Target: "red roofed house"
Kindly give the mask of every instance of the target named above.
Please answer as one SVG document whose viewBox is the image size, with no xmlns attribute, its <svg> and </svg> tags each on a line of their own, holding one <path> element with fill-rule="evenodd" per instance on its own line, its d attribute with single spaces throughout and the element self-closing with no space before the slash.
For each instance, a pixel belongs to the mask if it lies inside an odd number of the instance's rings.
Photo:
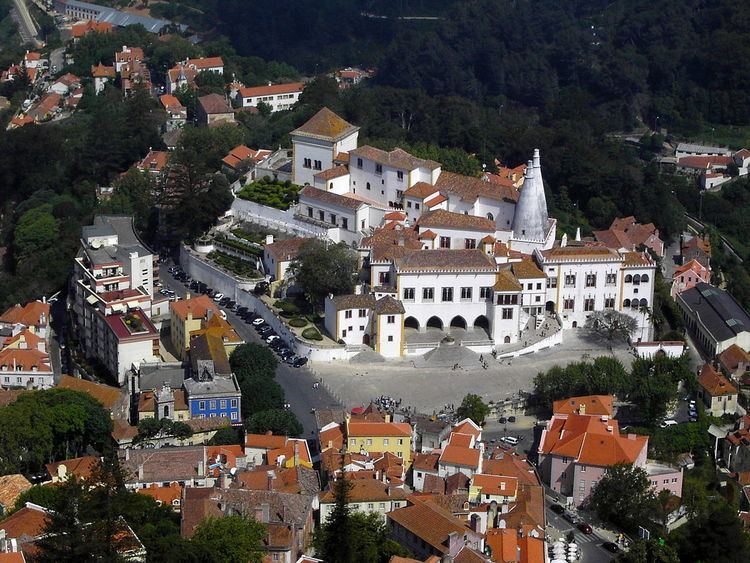
<svg viewBox="0 0 750 563">
<path fill-rule="evenodd" d="M 114 80 L 116 76 L 115 66 L 105 66 L 100 63 L 96 66 L 91 66 L 91 74 L 94 79 L 95 93 L 97 95 L 103 91 L 106 83 L 110 80 Z"/>
<path fill-rule="evenodd" d="M 136 166 L 141 172 L 149 172 L 153 174 L 161 174 L 165 170 L 169 157 L 169 153 L 165 151 L 157 151 L 151 150 Z"/>
<path fill-rule="evenodd" d="M 98 33 L 108 33 L 112 31 L 113 25 L 107 22 L 99 22 L 91 20 L 88 20 L 84 22 L 77 23 L 71 26 L 70 31 L 71 36 L 75 42 L 76 42 L 89 33 L 93 32 Z"/>
<path fill-rule="evenodd" d="M 677 163 L 677 171 L 685 173 L 697 175 L 712 172 L 725 171 L 727 166 L 734 161 L 731 156 L 687 156 L 679 159 Z"/>
<path fill-rule="evenodd" d="M 198 103 L 196 109 L 196 117 L 198 122 L 204 125 L 211 126 L 215 126 L 227 123 L 235 123 L 234 112 L 231 106 L 224 96 L 213 93 L 198 98 Z"/>
<path fill-rule="evenodd" d="M 680 293 L 694 287 L 698 283 L 702 282 L 706 283 L 710 283 L 711 275 L 711 270 L 695 259 L 691 259 L 689 262 L 677 268 L 674 273 L 670 293 L 673 299 Z"/>
<path fill-rule="evenodd" d="M 19 303 L 4 312 L 0 317 L 0 328 L 9 328 L 13 330 L 14 335 L 26 328 L 32 333 L 46 340 L 48 336 L 50 319 L 50 304 L 39 301 L 33 301 L 21 306 Z"/>
<path fill-rule="evenodd" d="M 224 65 L 222 57 L 203 57 L 195 59 L 188 59 L 180 62 L 168 70 L 166 83 L 167 89 L 167 93 L 172 94 L 181 88 L 191 86 L 194 84 L 196 76 L 201 72 L 214 72 L 223 75 Z"/>
<path fill-rule="evenodd" d="M 407 495 L 403 488 L 394 487 L 375 479 L 348 479 L 350 487 L 347 497 L 347 503 L 352 511 L 378 515 L 381 521 L 385 522 L 386 514 L 407 505 Z M 320 522 L 326 522 L 336 503 L 335 496 L 331 489 L 320 494 Z"/>
<path fill-rule="evenodd" d="M 627 251 L 634 251 L 642 247 L 650 248 L 656 255 L 660 257 L 664 255 L 664 242 L 660 239 L 658 230 L 653 223 L 645 224 L 637 223 L 633 216 L 629 216 L 624 218 L 615 218 L 612 223 L 609 229 L 604 231 L 594 231 L 594 235 L 597 241 L 602 242 L 611 248 L 620 249 Z"/>
<path fill-rule="evenodd" d="M 688 240 L 681 242 L 681 252 L 682 264 L 687 264 L 692 260 L 696 260 L 705 267 L 710 269 L 711 246 L 708 237 L 704 237 L 694 236 Z"/>
<path fill-rule="evenodd" d="M 162 94 L 159 99 L 167 114 L 166 130 L 169 131 L 183 127 L 185 125 L 187 118 L 187 110 L 176 97 L 170 94 Z"/>
<path fill-rule="evenodd" d="M 357 420 L 347 413 L 344 425 L 348 451 L 357 452 L 389 452 L 404 460 L 404 465 L 408 468 L 411 464 L 411 451 L 412 429 L 408 423 L 396 423 L 390 421 L 390 415 L 386 415 L 383 422 Z"/>
<path fill-rule="evenodd" d="M 742 348 L 736 344 L 733 344 L 718 355 L 717 359 L 724 374 L 734 380 L 739 381 L 744 384 L 747 380 L 747 377 L 750 373 L 750 354 Z"/>
<path fill-rule="evenodd" d="M 244 145 L 239 145 L 231 150 L 222 160 L 223 165 L 230 170 L 234 172 L 243 172 L 243 165 L 251 165 L 256 164 L 265 158 L 271 155 L 272 151 L 265 149 L 252 149 Z"/>
<path fill-rule="evenodd" d="M 553 414 L 562 417 L 571 414 L 594 416 L 598 417 L 602 416 L 613 417 L 613 397 L 608 395 L 591 395 L 587 396 L 572 397 L 564 400 L 554 401 L 553 406 Z"/>
<path fill-rule="evenodd" d="M 56 79 L 49 87 L 49 91 L 60 95 L 61 96 L 66 95 L 71 90 L 81 86 L 80 79 L 76 76 L 70 73 L 66 73 L 66 74 Z"/>
<path fill-rule="evenodd" d="M 634 465 L 647 471 L 656 492 L 666 489 L 679 498 L 682 493 L 682 470 L 665 464 L 647 461 L 648 436 L 626 435 L 620 434 L 617 421 L 608 415 L 570 414 L 554 414 L 543 431 L 538 451 L 539 459 L 538 470 L 543 481 L 555 491 L 565 496 L 572 497 L 576 506 L 582 504 L 610 466 L 622 463 Z"/>
<path fill-rule="evenodd" d="M 261 103 L 267 104 L 271 108 L 271 112 L 289 110 L 298 100 L 305 86 L 301 81 L 296 83 L 278 84 L 274 85 L 270 83 L 265 86 L 240 88 L 237 95 L 237 99 L 242 102 L 242 107 L 256 107 Z"/>
<path fill-rule="evenodd" d="M 132 47 L 122 46 L 121 51 L 115 53 L 115 68 L 117 73 L 122 73 L 127 67 L 131 69 L 140 64 L 145 60 L 143 49 L 138 47 Z"/>
<path fill-rule="evenodd" d="M 713 416 L 719 417 L 725 414 L 736 414 L 738 403 L 738 390 L 727 378 L 715 369 L 710 364 L 706 363 L 703 367 L 698 377 L 699 390 L 698 391 L 698 397 L 702 399 L 708 413 Z"/>
<path fill-rule="evenodd" d="M 271 235 L 270 240 L 264 247 L 263 263 L 266 271 L 272 275 L 274 281 L 283 280 L 292 261 L 296 259 L 301 247 L 310 239 L 299 237 L 273 242 L 273 238 Z"/>
</svg>

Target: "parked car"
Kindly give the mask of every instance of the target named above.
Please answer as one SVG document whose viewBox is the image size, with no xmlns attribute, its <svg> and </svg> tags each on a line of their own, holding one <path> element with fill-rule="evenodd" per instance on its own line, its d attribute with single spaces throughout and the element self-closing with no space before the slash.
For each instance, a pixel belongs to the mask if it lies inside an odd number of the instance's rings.
<svg viewBox="0 0 750 563">
<path fill-rule="evenodd" d="M 294 368 L 298 368 L 303 366 L 308 362 L 308 358 L 306 357 L 297 357 L 292 364 Z"/>
<path fill-rule="evenodd" d="M 226 321 L 227 319 L 227 315 L 225 311 L 221 310 L 220 309 L 219 313 L 222 319 Z"/>
<path fill-rule="evenodd" d="M 272 334 L 266 338 L 266 342 L 269 344 L 274 343 L 272 342 L 276 341 L 280 340 L 280 337 L 278 335 Z"/>
<path fill-rule="evenodd" d="M 578 524 L 578 529 L 584 533 L 585 534 L 592 534 L 593 532 L 592 526 L 586 523 L 583 522 Z"/>
<path fill-rule="evenodd" d="M 228 306 L 230 300 L 228 297 L 224 297 L 219 300 L 219 305 L 224 307 Z"/>
<path fill-rule="evenodd" d="M 260 326 L 257 330 L 260 335 L 264 337 L 270 336 L 271 333 L 273 333 L 273 329 L 270 326 L 266 325 L 262 325 L 264 326 Z"/>
<path fill-rule="evenodd" d="M 562 514 L 565 512 L 565 508 L 561 505 L 557 504 L 553 504 L 550 508 L 551 510 L 557 514 Z"/>
<path fill-rule="evenodd" d="M 519 442 L 518 438 L 517 438 L 513 436 L 505 436 L 501 438 L 502 441 L 513 446 L 517 445 Z"/>
<path fill-rule="evenodd" d="M 660 425 L 661 428 L 666 428 L 670 426 L 676 425 L 678 424 L 676 420 L 670 419 L 668 419 L 663 421 Z"/>
<path fill-rule="evenodd" d="M 239 306 L 238 308 L 237 306 L 236 313 L 240 316 L 242 316 L 250 310 L 248 308 L 243 306 Z"/>
<path fill-rule="evenodd" d="M 292 366 L 294 363 L 298 358 L 296 355 L 292 354 L 289 357 L 284 360 L 288 365 Z"/>
<path fill-rule="evenodd" d="M 224 294 L 219 292 L 216 293 L 215 292 L 212 298 L 215 302 L 219 302 L 224 298 Z"/>
<path fill-rule="evenodd" d="M 616 544 L 612 542 L 605 542 L 600 546 L 604 549 L 614 554 L 616 554 L 620 552 L 620 547 Z"/>
<path fill-rule="evenodd" d="M 507 422 L 507 418 L 504 416 L 502 416 L 498 418 L 498 422 L 502 424 L 508 423 Z"/>
<path fill-rule="evenodd" d="M 565 511 L 562 516 L 565 520 L 575 525 L 579 522 L 579 521 L 578 517 L 574 514 L 568 511 Z"/>
<path fill-rule="evenodd" d="M 516 421 L 516 417 L 514 416 L 509 416 L 508 418 L 508 422 L 513 423 L 517 422 Z"/>
<path fill-rule="evenodd" d="M 258 326 L 263 325 L 265 322 L 263 318 L 259 317 L 255 319 L 252 322 L 253 325 Z"/>
<path fill-rule="evenodd" d="M 233 310 L 237 308 L 237 304 L 236 301 L 230 299 L 228 303 L 227 304 L 228 307 Z"/>
</svg>

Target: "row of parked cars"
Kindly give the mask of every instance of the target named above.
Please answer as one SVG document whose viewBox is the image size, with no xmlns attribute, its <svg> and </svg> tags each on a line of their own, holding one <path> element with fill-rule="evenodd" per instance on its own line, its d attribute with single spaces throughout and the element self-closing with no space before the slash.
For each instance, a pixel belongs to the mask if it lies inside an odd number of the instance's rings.
<svg viewBox="0 0 750 563">
<path fill-rule="evenodd" d="M 279 335 L 266 323 L 264 319 L 246 307 L 241 306 L 235 309 L 236 314 L 246 322 L 254 326 L 259 335 L 277 355 L 279 359 L 289 365 L 297 368 L 306 364 L 308 359 L 305 357 L 296 356 Z"/>
</svg>

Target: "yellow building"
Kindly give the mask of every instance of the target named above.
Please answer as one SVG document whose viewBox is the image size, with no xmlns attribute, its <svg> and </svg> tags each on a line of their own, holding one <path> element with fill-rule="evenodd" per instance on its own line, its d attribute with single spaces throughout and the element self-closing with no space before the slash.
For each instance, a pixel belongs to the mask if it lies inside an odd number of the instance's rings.
<svg viewBox="0 0 750 563">
<path fill-rule="evenodd" d="M 203 328 L 203 320 L 207 321 L 214 317 L 220 317 L 220 310 L 212 300 L 205 294 L 194 298 L 170 302 L 171 342 L 180 360 L 185 360 L 190 346 L 190 333 Z"/>
<path fill-rule="evenodd" d="M 228 359 L 235 348 L 244 342 L 229 322 L 217 315 L 212 315 L 207 321 L 203 321 L 200 329 L 190 332 L 190 337 L 199 336 L 205 334 L 210 341 L 222 342 Z"/>
<path fill-rule="evenodd" d="M 404 464 L 407 468 L 411 462 L 412 427 L 407 423 L 395 423 L 390 421 L 390 417 L 386 415 L 386 421 L 353 420 L 348 415 L 346 421 L 346 435 L 348 451 L 353 453 L 361 451 L 372 452 L 389 452 L 404 460 Z"/>
<path fill-rule="evenodd" d="M 518 479 L 514 477 L 480 474 L 475 474 L 471 480 L 469 491 L 469 501 L 479 503 L 489 503 L 494 501 L 500 504 L 511 502 L 515 502 L 518 488 Z"/>
</svg>

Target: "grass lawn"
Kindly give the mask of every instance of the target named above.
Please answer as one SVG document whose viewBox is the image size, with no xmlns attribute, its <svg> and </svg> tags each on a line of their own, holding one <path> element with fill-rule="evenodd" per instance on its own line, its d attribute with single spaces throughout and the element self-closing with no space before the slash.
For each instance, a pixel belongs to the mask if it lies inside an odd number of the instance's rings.
<svg viewBox="0 0 750 563">
<path fill-rule="evenodd" d="M 284 182 L 276 182 L 266 177 L 246 185 L 237 193 L 238 197 L 264 205 L 276 208 L 282 210 L 286 210 L 298 201 L 298 194 L 301 187 L 288 181 Z"/>
</svg>

